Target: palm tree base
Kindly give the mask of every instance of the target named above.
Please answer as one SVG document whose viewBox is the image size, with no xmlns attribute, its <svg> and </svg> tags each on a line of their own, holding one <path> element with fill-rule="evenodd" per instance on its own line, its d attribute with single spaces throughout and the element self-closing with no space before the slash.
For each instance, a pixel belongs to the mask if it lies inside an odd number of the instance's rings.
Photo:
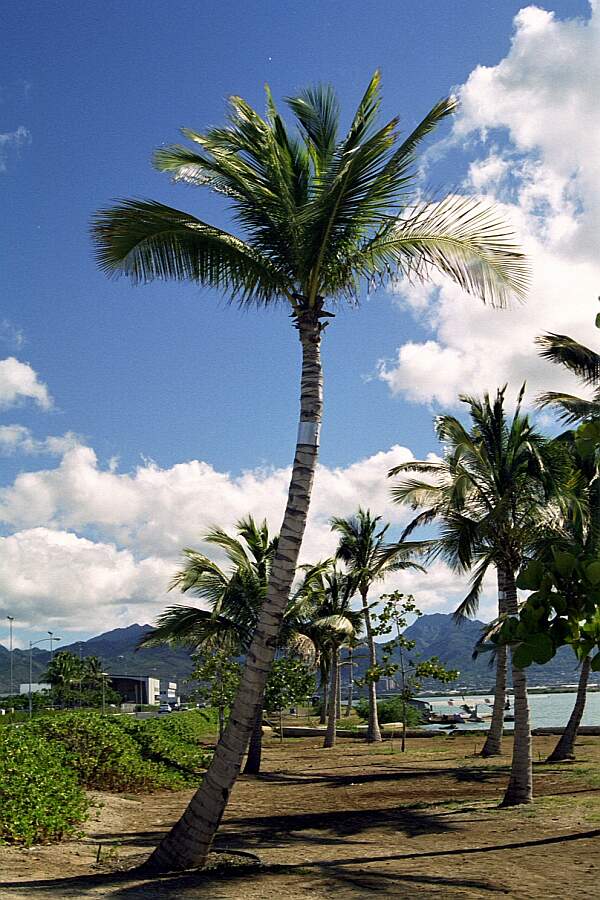
<svg viewBox="0 0 600 900">
<path fill-rule="evenodd" d="M 558 753 L 554 753 L 550 754 L 545 761 L 547 763 L 570 762 L 576 762 L 576 755 L 572 752 Z"/>
<path fill-rule="evenodd" d="M 521 805 L 525 805 L 533 802 L 533 797 L 529 792 L 525 792 L 518 788 L 509 786 L 500 805 L 500 808 L 506 808 Z"/>
<path fill-rule="evenodd" d="M 485 744 L 479 754 L 483 758 L 488 758 L 502 755 L 502 747 L 487 747 Z"/>
</svg>

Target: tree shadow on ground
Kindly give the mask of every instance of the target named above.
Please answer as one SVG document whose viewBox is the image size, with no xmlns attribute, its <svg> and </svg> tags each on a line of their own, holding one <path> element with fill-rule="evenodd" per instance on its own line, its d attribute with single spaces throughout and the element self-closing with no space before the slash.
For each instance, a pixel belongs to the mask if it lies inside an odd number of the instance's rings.
<svg viewBox="0 0 600 900">
<path fill-rule="evenodd" d="M 339 889 L 346 896 L 362 897 L 373 893 L 386 896 L 407 896 L 411 895 L 439 897 L 463 896 L 465 889 L 475 890 L 481 893 L 507 893 L 506 890 L 487 880 L 382 872 L 375 867 L 359 870 L 329 869 L 324 873 L 309 867 L 280 866 L 224 869 L 213 873 L 190 873 L 144 878 L 141 873 L 132 872 L 83 876 L 70 879 L 57 879 L 50 882 L 14 885 L 23 889 L 23 897 L 56 898 L 67 900 L 83 900 L 100 896 L 110 897 L 116 900 L 197 900 L 197 898 L 244 897 L 250 885 L 264 891 L 266 896 L 273 896 L 273 888 L 284 887 L 275 883 L 269 884 L 270 879 L 281 875 L 286 878 L 285 888 L 289 890 L 289 876 L 301 877 L 303 890 L 314 890 L 315 895 L 335 895 Z M 235 894 L 225 892 L 227 888 L 236 890 Z"/>
<path fill-rule="evenodd" d="M 358 836 L 372 828 L 390 831 L 395 834 L 402 832 L 409 837 L 425 833 L 446 834 L 460 829 L 453 825 L 442 821 L 438 815 L 427 812 L 415 805 L 403 807 L 399 806 L 358 810 L 354 808 L 332 811 L 285 815 L 240 817 L 228 819 L 217 836 L 214 844 L 217 849 L 232 848 L 232 851 L 265 848 L 275 848 L 296 843 L 324 845 L 345 845 L 351 837 L 354 843 L 359 843 Z M 97 843 L 110 844 L 119 841 L 142 847 L 151 847 L 158 843 L 164 831 L 146 831 L 97 835 Z"/>
<path fill-rule="evenodd" d="M 330 784 L 334 787 L 342 787 L 346 785 L 369 784 L 381 781 L 399 781 L 426 778 L 447 778 L 452 771 L 448 769 L 395 769 L 384 772 L 369 772 L 361 774 L 358 766 L 351 766 L 359 770 L 352 775 L 335 775 L 329 771 L 292 774 L 285 772 L 265 772 L 259 776 L 259 780 L 269 784 Z"/>
<path fill-rule="evenodd" d="M 459 892 L 466 887 L 484 891 L 510 893 L 504 888 L 483 880 L 447 878 L 422 874 L 383 873 L 376 868 L 377 863 L 427 860 L 437 857 L 460 856 L 517 850 L 530 847 L 539 847 L 600 837 L 600 828 L 590 831 L 480 847 L 467 847 L 383 856 L 378 856 L 371 860 L 366 856 L 290 864 L 265 866 L 248 864 L 234 867 L 220 867 L 208 872 L 146 877 L 142 869 L 39 881 L 0 882 L 0 888 L 11 888 L 16 895 L 22 892 L 24 898 L 36 897 L 80 898 L 99 896 L 98 889 L 116 889 L 108 893 L 104 890 L 104 895 L 121 900 L 160 900 L 168 898 L 220 897 L 219 887 L 239 883 L 243 893 L 248 884 L 248 878 L 261 879 L 277 874 L 296 875 L 305 874 L 323 884 L 322 877 L 332 885 L 340 881 L 357 887 L 359 896 L 366 891 L 388 891 L 394 885 L 412 885 L 411 893 L 427 894 L 429 886 L 431 896 L 451 896 L 448 891 L 453 887 Z M 362 866 L 358 871 L 345 867 Z"/>
</svg>

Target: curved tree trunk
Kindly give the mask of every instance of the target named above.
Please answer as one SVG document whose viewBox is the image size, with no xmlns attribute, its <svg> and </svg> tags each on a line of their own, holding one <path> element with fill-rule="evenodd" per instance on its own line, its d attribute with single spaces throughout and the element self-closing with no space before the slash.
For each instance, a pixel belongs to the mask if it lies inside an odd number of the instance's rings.
<svg viewBox="0 0 600 900">
<path fill-rule="evenodd" d="M 524 670 L 517 668 L 512 662 L 512 650 L 511 652 L 511 664 L 514 699 L 514 733 L 513 752 L 510 779 L 501 805 L 506 807 L 528 803 L 533 800 L 532 773 L 532 750 L 530 720 L 526 676 Z M 506 611 L 512 615 L 518 614 L 518 604 L 514 573 L 505 569 Z"/>
<path fill-rule="evenodd" d="M 367 742 L 381 742 L 382 738 L 378 718 L 376 681 L 368 681 L 369 717 L 367 731 Z M 369 655 L 369 668 L 374 669 L 377 665 L 377 659 L 376 648 L 372 630 L 372 626 L 368 606 L 368 595 L 366 590 L 361 590 L 361 595 Z"/>
<path fill-rule="evenodd" d="M 262 752 L 262 731 L 263 709 L 261 704 L 258 710 L 255 719 L 248 747 L 248 751 L 243 773 L 249 775 L 258 775 L 260 772 Z"/>
<path fill-rule="evenodd" d="M 262 606 L 257 627 L 247 657 L 239 688 L 224 735 L 217 745 L 213 759 L 201 785 L 183 815 L 157 847 L 146 864 L 147 871 L 156 872 L 180 870 L 202 866 L 205 862 L 237 777 L 262 698 L 265 684 L 276 651 L 278 634 L 295 571 L 306 522 L 318 453 L 318 435 L 322 412 L 322 370 L 320 356 L 320 334 L 319 307 L 297 315 L 295 322 L 299 332 L 302 349 L 302 368 L 299 430 L 286 507 L 281 528 L 277 551 L 273 563 L 266 598 Z"/>
<path fill-rule="evenodd" d="M 495 662 L 496 672 L 494 702 L 490 727 L 480 755 L 484 757 L 488 757 L 501 754 L 506 696 L 507 664 L 507 649 L 504 645 L 497 649 Z M 498 609 L 500 614 L 505 613 L 505 586 L 503 572 L 499 567 L 497 571 L 498 595 Z"/>
<path fill-rule="evenodd" d="M 339 675 L 338 658 L 338 651 L 333 652 L 330 678 L 328 720 L 326 732 L 323 747 L 330 748 L 334 746 L 336 741 L 337 707 L 336 696 L 338 690 L 338 679 Z"/>
<path fill-rule="evenodd" d="M 575 759 L 574 746 L 586 703 L 587 688 L 591 664 L 591 657 L 587 656 L 582 662 L 575 704 L 567 724 L 555 748 L 546 761 L 553 762 L 569 761 Z"/>
</svg>

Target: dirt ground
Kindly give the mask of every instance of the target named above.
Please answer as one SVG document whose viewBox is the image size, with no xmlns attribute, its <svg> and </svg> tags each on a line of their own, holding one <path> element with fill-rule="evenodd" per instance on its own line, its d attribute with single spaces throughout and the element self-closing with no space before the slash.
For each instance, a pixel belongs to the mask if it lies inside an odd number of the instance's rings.
<svg viewBox="0 0 600 900">
<path fill-rule="evenodd" d="M 357 739 L 342 739 L 334 750 L 323 750 L 316 739 L 271 740 L 266 749 L 261 778 L 239 778 L 216 845 L 218 850 L 243 851 L 245 864 L 202 874 L 145 879 L 134 870 L 183 809 L 191 793 L 95 796 L 103 803 L 88 821 L 85 836 L 79 840 L 32 849 L 0 848 L 0 897 L 4 900 L 83 898 L 113 898 L 117 900 L 191 900 L 197 898 L 248 900 L 313 898 L 418 897 L 459 898 L 504 895 L 516 898 L 600 898 L 600 737 L 582 737 L 577 746 L 578 763 L 552 767 L 541 763 L 556 738 L 535 737 L 535 802 L 530 806 L 506 810 L 497 809 L 507 778 L 509 755 L 485 762 L 474 754 L 482 740 L 472 735 L 411 740 L 406 754 L 400 754 L 397 744 L 368 745 Z"/>
</svg>

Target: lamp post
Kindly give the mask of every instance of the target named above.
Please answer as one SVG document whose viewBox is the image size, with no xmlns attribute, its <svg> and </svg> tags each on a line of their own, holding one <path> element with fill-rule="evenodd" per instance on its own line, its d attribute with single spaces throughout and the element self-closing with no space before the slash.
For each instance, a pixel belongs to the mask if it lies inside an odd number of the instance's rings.
<svg viewBox="0 0 600 900">
<path fill-rule="evenodd" d="M 29 707 L 29 718 L 32 718 L 32 653 L 33 647 L 41 643 L 49 641 L 60 641 L 61 637 L 54 637 L 53 635 L 49 638 L 44 638 L 34 642 L 29 641 L 29 689 L 28 693 Z"/>
<path fill-rule="evenodd" d="M 109 677 L 109 673 L 105 672 L 101 672 L 102 688 L 102 715 L 105 716 L 105 694 L 106 678 Z"/>
<path fill-rule="evenodd" d="M 10 696 L 12 700 L 14 690 L 13 679 L 13 625 L 14 617 L 7 614 L 7 618 L 9 622 L 9 655 L 10 677 Z"/>
</svg>

